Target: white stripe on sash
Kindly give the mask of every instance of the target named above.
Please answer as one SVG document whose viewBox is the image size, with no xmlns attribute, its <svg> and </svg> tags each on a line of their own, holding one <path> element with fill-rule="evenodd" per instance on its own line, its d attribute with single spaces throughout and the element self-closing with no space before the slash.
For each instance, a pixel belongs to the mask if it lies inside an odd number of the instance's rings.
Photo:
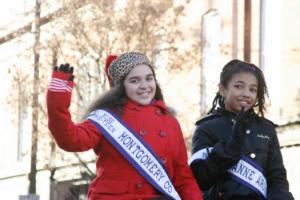
<svg viewBox="0 0 300 200">
<path fill-rule="evenodd" d="M 205 160 L 208 156 L 208 155 L 212 150 L 213 148 L 211 147 L 207 147 L 209 148 L 205 148 L 198 151 L 192 155 L 188 163 L 189 163 L 189 165 L 194 161 L 198 159 L 203 160 Z"/>
<path fill-rule="evenodd" d="M 233 179 L 247 187 L 251 189 L 257 193 L 261 195 L 266 199 L 267 195 L 267 183 L 265 178 L 262 172 L 262 168 L 252 160 L 244 156 L 242 156 L 238 163 L 232 167 L 228 170 L 227 170 Z M 213 149 L 212 147 L 208 147 L 200 150 L 194 153 L 189 161 L 189 165 L 196 160 L 205 160 L 211 152 Z"/>
<path fill-rule="evenodd" d="M 108 111 L 100 109 L 93 112 L 87 117 L 99 130 L 111 143 L 129 162 L 141 175 L 157 189 L 164 194 L 170 197 L 175 200 L 181 200 L 181 199 L 174 187 L 158 157 L 147 144 L 137 137 L 133 130 L 126 126 L 126 125 L 119 117 Z"/>
<path fill-rule="evenodd" d="M 250 188 L 264 196 L 264 198 L 266 198 L 267 192 L 267 183 L 262 171 L 261 167 L 248 158 L 244 156 L 242 156 L 242 157 L 238 162 L 238 163 L 229 169 L 228 172 L 232 175 L 234 179 L 244 185 L 246 185 Z"/>
</svg>

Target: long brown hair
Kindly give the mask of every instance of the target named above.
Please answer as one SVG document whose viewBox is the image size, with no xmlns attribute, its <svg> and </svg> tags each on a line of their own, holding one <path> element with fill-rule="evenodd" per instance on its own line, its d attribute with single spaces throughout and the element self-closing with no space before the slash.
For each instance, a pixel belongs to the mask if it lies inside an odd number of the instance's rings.
<svg viewBox="0 0 300 200">
<path fill-rule="evenodd" d="M 99 97 L 90 105 L 85 114 L 85 116 L 91 112 L 98 109 L 103 108 L 108 108 L 113 110 L 120 116 L 122 116 L 124 112 L 123 108 L 125 104 L 128 97 L 127 96 L 125 90 L 124 83 L 125 77 L 124 77 L 121 82 L 123 84 L 119 84 L 114 86 L 108 91 Z M 162 91 L 156 79 L 156 77 L 154 69 L 150 66 L 149 66 L 154 76 L 156 84 L 156 90 L 155 94 L 154 99 L 159 100 L 163 100 L 163 96 Z"/>
</svg>

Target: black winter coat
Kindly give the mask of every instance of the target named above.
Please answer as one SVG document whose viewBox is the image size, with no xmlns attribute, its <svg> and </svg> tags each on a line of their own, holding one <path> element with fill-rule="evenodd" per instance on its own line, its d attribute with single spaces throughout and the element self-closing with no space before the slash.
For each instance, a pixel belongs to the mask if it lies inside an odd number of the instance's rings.
<svg viewBox="0 0 300 200">
<path fill-rule="evenodd" d="M 204 193 L 205 199 L 216 200 L 261 200 L 264 198 L 252 190 L 232 179 L 227 170 L 237 163 L 242 155 L 254 160 L 263 169 L 263 173 L 267 181 L 267 200 L 294 200 L 293 196 L 289 191 L 289 187 L 286 175 L 286 171 L 283 162 L 279 144 L 274 124 L 270 121 L 258 116 L 253 112 L 249 117 L 245 134 L 244 144 L 241 145 L 235 142 L 231 137 L 235 114 L 221 109 L 219 109 L 211 115 L 200 120 L 196 124 L 196 129 L 193 135 L 192 144 L 192 154 L 202 149 L 213 147 L 213 149 L 208 155 L 207 159 L 197 159 L 190 164 L 194 175 L 200 187 Z"/>
</svg>

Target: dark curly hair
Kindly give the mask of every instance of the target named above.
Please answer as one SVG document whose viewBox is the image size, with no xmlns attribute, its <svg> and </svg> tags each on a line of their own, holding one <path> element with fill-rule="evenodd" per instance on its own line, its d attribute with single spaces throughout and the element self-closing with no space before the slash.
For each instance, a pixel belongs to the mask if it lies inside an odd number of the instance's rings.
<svg viewBox="0 0 300 200">
<path fill-rule="evenodd" d="M 263 118 L 264 114 L 265 106 L 264 107 L 265 100 L 268 95 L 267 87 L 265 79 L 263 73 L 256 65 L 239 60 L 235 59 L 229 62 L 224 66 L 220 75 L 220 79 L 219 84 L 224 87 L 226 88 L 228 84 L 228 83 L 232 78 L 236 74 L 244 72 L 253 74 L 257 79 L 258 83 L 257 94 L 257 104 L 254 106 L 257 107 L 258 105 L 258 114 L 262 116 Z M 218 91 L 212 103 L 212 107 L 208 113 L 209 114 L 213 112 L 216 108 L 218 104 L 221 108 L 225 108 L 224 99 Z"/>
</svg>

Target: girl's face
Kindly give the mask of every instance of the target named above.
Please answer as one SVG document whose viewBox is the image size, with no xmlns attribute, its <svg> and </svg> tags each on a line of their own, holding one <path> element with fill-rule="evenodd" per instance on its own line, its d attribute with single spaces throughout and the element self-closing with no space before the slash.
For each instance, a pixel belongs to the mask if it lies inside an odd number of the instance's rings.
<svg viewBox="0 0 300 200">
<path fill-rule="evenodd" d="M 242 73 L 235 74 L 228 83 L 227 86 L 228 87 L 220 86 L 219 91 L 223 98 L 224 96 L 225 109 L 233 112 L 237 112 L 243 107 L 247 110 L 248 110 L 254 106 L 257 100 L 257 91 L 258 83 L 257 79 L 253 74 L 245 72 L 240 72 Z"/>
<path fill-rule="evenodd" d="M 142 64 L 137 66 L 133 68 L 125 78 L 124 81 L 124 85 L 126 94 L 128 98 L 134 101 L 139 104 L 143 105 L 147 105 L 151 102 L 155 95 L 156 89 L 156 81 L 153 73 L 149 66 L 147 65 Z"/>
</svg>

